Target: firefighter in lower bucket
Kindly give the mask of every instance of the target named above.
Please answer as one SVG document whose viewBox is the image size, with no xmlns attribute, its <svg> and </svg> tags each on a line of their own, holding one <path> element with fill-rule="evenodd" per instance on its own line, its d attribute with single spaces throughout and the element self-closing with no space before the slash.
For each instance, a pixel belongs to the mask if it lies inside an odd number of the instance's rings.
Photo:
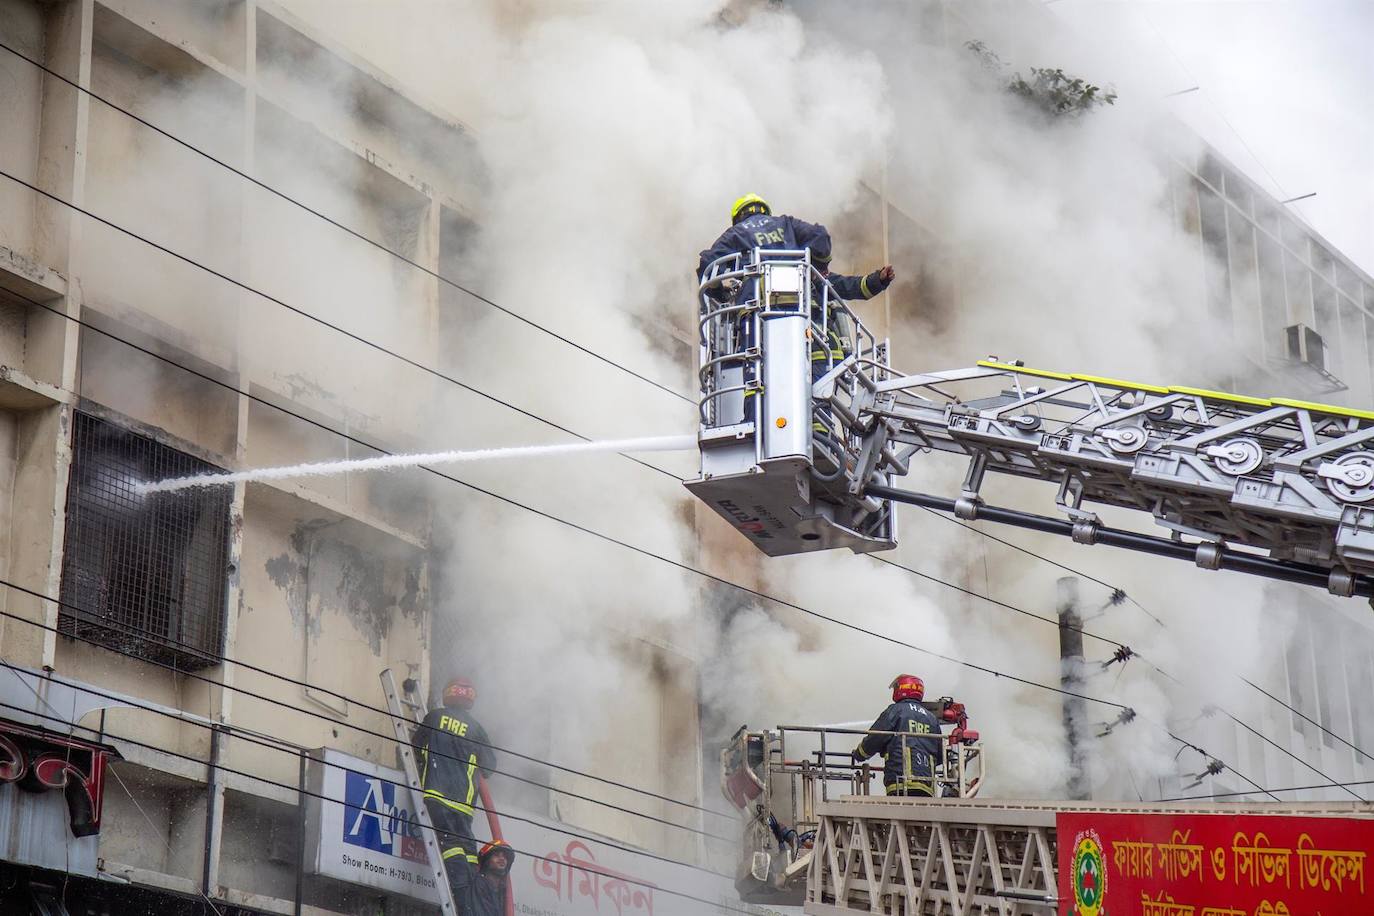
<svg viewBox="0 0 1374 916">
<path fill-rule="evenodd" d="M 903 674 L 892 680 L 892 703 L 876 720 L 852 754 L 855 763 L 863 763 L 879 752 L 885 757 L 883 780 L 887 795 L 935 797 L 935 765 L 942 751 L 939 719 L 923 705 L 924 683 L 918 676 Z"/>
<path fill-rule="evenodd" d="M 489 772 L 495 763 L 487 733 L 469 713 L 476 699 L 475 687 L 466 678 L 454 678 L 444 689 L 441 706 L 431 709 L 413 736 L 412 743 L 419 759 L 419 768 L 426 806 L 436 832 L 454 900 L 466 899 L 479 867 L 478 848 L 472 832 L 473 804 L 478 792 L 479 771 Z"/>
</svg>

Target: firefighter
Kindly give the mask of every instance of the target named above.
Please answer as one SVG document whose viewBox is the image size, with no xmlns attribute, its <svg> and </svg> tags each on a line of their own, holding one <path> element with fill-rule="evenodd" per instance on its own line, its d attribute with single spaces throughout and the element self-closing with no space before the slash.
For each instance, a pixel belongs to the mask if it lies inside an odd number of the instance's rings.
<svg viewBox="0 0 1374 916">
<path fill-rule="evenodd" d="M 701 252 L 697 274 L 700 279 L 713 261 L 732 253 L 747 254 L 756 248 L 793 250 L 810 249 L 812 264 L 822 270 L 827 269 L 831 256 L 831 238 L 824 226 L 810 223 L 788 215 L 773 215 L 769 204 L 758 194 L 746 194 L 735 201 L 730 211 L 731 226 L 707 249 Z"/>
<path fill-rule="evenodd" d="M 921 703 L 925 694 L 923 680 L 913 675 L 901 674 L 891 682 L 893 703 L 874 721 L 870 731 L 901 734 L 867 734 L 852 753 L 855 763 L 862 763 L 878 752 L 885 757 L 883 780 L 887 795 L 929 797 L 935 797 L 935 765 L 942 751 L 939 719 Z"/>
<path fill-rule="evenodd" d="M 824 342 L 814 339 L 811 345 L 812 377 L 813 383 L 821 378 L 829 368 L 849 355 L 849 322 L 846 314 L 832 306 L 828 316 L 826 338 Z M 884 292 L 893 281 L 896 272 L 890 264 L 862 276 L 843 275 L 823 270 L 822 274 L 840 298 L 846 300 L 868 300 Z M 818 289 L 813 292 L 813 321 L 819 323 L 820 298 Z"/>
<path fill-rule="evenodd" d="M 502 840 L 494 840 L 484 844 L 478 857 L 477 878 L 465 889 L 462 896 L 455 898 L 462 916 L 504 916 L 506 909 L 506 896 L 508 892 L 508 878 L 515 854 L 513 849 Z"/>
<path fill-rule="evenodd" d="M 422 787 L 427 808 L 435 828 L 454 898 L 462 897 L 479 863 L 476 842 L 472 834 L 473 803 L 478 791 L 479 770 L 489 772 L 495 763 L 486 731 L 469 714 L 477 696 L 474 686 L 466 678 L 454 678 L 444 689 L 441 706 L 429 711 L 412 739 L 419 761 Z"/>
<path fill-rule="evenodd" d="M 709 248 L 701 252 L 697 274 L 699 282 L 710 264 L 722 257 L 732 254 L 747 255 L 755 249 L 809 250 L 812 264 L 820 271 L 827 270 L 831 255 L 831 238 L 824 226 L 810 223 L 788 215 L 773 215 L 770 205 L 758 194 L 746 194 L 735 201 L 730 211 L 731 225 Z M 713 296 L 744 303 L 755 296 L 756 282 L 740 283 L 736 281 L 731 287 L 718 289 Z M 746 371 L 744 398 L 746 420 L 752 420 L 755 412 L 755 397 L 759 392 L 752 362 Z M 738 316 L 738 347 L 742 352 L 753 346 L 754 321 L 750 315 L 742 313 Z"/>
<path fill-rule="evenodd" d="M 830 282 L 839 296 L 846 300 L 867 300 L 875 297 L 887 289 L 895 279 L 895 270 L 890 264 L 862 276 L 853 276 L 825 272 L 825 279 Z"/>
</svg>

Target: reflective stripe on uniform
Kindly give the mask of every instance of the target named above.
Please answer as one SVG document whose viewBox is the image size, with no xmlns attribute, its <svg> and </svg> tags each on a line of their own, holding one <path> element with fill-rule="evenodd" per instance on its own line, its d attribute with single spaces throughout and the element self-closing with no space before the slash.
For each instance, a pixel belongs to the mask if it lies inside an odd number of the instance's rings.
<svg viewBox="0 0 1374 916">
<path fill-rule="evenodd" d="M 464 857 L 469 863 L 475 864 L 479 864 L 479 857 L 475 855 L 467 853 L 462 847 L 453 847 L 442 852 L 442 858 L 446 860 L 460 856 Z"/>
<path fill-rule="evenodd" d="M 469 763 L 467 771 L 467 775 L 469 784 L 466 796 L 466 806 L 469 813 L 472 811 L 472 806 L 475 790 L 475 773 L 477 766 L 477 755 L 474 753 L 469 756 Z"/>
<path fill-rule="evenodd" d="M 867 274 L 860 279 L 859 289 L 861 294 L 865 300 L 872 298 L 874 293 L 869 290 L 867 283 Z"/>
<path fill-rule="evenodd" d="M 913 780 L 904 780 L 885 785 L 885 792 L 890 795 L 895 792 L 916 789 L 920 789 L 928 792 L 933 796 L 934 792 L 933 781 Z"/>
<path fill-rule="evenodd" d="M 464 814 L 473 815 L 473 808 L 471 804 L 467 804 L 455 801 L 448 798 L 438 791 L 433 789 L 424 791 L 424 798 L 436 801 L 452 809 Z M 471 797 L 471 790 L 468 795 Z"/>
</svg>

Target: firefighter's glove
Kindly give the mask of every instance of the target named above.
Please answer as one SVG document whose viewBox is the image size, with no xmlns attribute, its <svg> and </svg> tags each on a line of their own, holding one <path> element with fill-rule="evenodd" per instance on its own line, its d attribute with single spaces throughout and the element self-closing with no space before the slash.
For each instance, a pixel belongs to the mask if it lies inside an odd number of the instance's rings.
<svg viewBox="0 0 1374 916">
<path fill-rule="evenodd" d="M 895 279 L 895 269 L 889 265 L 872 272 L 865 278 L 865 285 L 875 294 L 886 290 Z"/>
</svg>

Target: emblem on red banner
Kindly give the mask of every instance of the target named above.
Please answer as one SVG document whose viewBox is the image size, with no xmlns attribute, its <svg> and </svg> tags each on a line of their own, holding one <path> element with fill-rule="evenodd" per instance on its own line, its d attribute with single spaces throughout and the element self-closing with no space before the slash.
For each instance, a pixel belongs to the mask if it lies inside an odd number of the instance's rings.
<svg viewBox="0 0 1374 916">
<path fill-rule="evenodd" d="M 1073 897 L 1074 903 L 1073 916 L 1107 916 L 1103 907 L 1108 881 L 1102 842 L 1096 831 L 1090 829 L 1078 833 L 1074 840 L 1072 864 Z"/>
</svg>

